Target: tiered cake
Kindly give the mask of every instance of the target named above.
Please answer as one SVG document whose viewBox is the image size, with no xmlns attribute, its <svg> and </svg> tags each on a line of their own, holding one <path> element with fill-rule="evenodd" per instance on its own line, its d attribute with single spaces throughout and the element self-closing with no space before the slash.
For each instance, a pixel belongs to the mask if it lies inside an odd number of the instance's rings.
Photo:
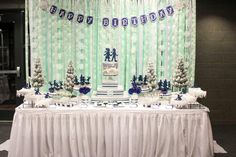
<svg viewBox="0 0 236 157">
<path fill-rule="evenodd" d="M 92 101 L 123 101 L 127 102 L 129 101 L 129 97 L 127 93 L 125 93 L 123 87 L 120 85 L 118 85 L 118 73 L 119 75 L 118 68 L 118 63 L 116 57 L 117 56 L 118 56 L 115 49 L 114 48 L 112 52 L 109 51 L 111 50 L 107 48 L 104 55 L 105 56 L 105 60 L 102 64 L 103 73 L 102 84 L 103 85 L 98 86 L 97 91 L 93 93 L 92 97 L 91 98 Z"/>
</svg>

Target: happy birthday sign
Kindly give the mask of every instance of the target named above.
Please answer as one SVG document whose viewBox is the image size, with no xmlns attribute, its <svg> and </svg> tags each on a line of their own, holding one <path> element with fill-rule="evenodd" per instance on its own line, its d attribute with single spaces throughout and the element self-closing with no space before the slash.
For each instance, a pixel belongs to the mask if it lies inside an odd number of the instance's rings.
<svg viewBox="0 0 236 157">
<path fill-rule="evenodd" d="M 107 17 L 102 18 L 102 24 L 104 27 L 108 27 L 110 25 L 115 28 L 119 26 L 126 27 L 130 24 L 133 26 L 137 26 L 140 24 L 145 25 L 148 21 L 153 22 L 157 21 L 158 19 L 161 20 L 165 19 L 168 16 L 172 16 L 174 13 L 174 8 L 170 5 L 163 9 L 161 9 L 156 12 L 152 12 L 147 15 L 145 14 L 138 16 L 134 16 L 130 18 L 124 17 L 125 18 L 120 18 L 114 17 L 110 19 Z M 94 17 L 92 16 L 84 16 L 83 14 L 79 14 L 76 16 L 75 17 L 75 13 L 71 11 L 66 11 L 66 10 L 61 8 L 61 9 L 54 5 L 51 5 L 50 9 L 49 10 L 50 14 L 54 15 L 57 14 L 61 19 L 65 18 L 70 21 L 73 21 L 75 18 L 78 23 L 86 23 L 89 25 L 93 24 Z"/>
</svg>

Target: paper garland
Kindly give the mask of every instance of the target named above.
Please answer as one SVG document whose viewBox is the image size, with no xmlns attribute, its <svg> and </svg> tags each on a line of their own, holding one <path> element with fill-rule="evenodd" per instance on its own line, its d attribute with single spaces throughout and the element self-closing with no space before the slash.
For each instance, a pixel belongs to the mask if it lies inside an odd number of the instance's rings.
<svg viewBox="0 0 236 157">
<path fill-rule="evenodd" d="M 119 26 L 119 25 L 123 27 L 127 27 L 129 23 L 130 22 L 132 26 L 138 26 L 139 23 L 143 25 L 147 23 L 148 19 L 148 17 L 151 22 L 155 22 L 159 17 L 159 20 L 161 20 L 165 19 L 167 15 L 171 17 L 174 13 L 174 8 L 170 5 L 163 9 L 158 10 L 158 12 L 152 12 L 147 15 L 135 16 L 134 16 L 129 19 L 126 17 L 120 19 L 115 17 L 111 19 L 111 20 L 107 17 L 102 18 L 102 24 L 104 27 L 108 27 L 110 25 L 115 28 Z M 75 17 L 75 13 L 71 11 L 68 11 L 68 12 L 64 9 L 60 9 L 56 6 L 55 5 L 51 5 L 49 12 L 53 15 L 57 13 L 60 18 L 62 18 L 66 17 L 68 19 L 66 20 L 72 21 Z M 79 23 L 81 23 L 85 22 L 85 16 L 81 14 L 78 14 L 76 20 Z M 93 21 L 94 17 L 92 16 L 87 16 L 86 21 L 87 24 L 89 25 L 93 24 Z"/>
</svg>

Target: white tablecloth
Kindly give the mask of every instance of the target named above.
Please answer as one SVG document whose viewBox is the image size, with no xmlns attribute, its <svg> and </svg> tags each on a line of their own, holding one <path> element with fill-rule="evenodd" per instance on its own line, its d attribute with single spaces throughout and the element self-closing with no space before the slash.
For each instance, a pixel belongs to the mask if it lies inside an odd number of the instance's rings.
<svg viewBox="0 0 236 157">
<path fill-rule="evenodd" d="M 207 111 L 198 109 L 192 110 L 158 110 L 147 108 L 132 108 L 110 109 L 104 108 L 64 109 L 27 109 L 17 108 L 14 117 L 9 144 L 9 157 L 210 157 L 214 156 L 212 131 L 210 122 Z"/>
</svg>

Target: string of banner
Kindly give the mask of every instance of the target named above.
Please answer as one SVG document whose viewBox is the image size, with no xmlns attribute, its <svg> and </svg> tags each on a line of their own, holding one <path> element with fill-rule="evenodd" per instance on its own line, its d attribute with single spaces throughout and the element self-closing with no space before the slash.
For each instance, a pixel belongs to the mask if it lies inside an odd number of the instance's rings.
<svg viewBox="0 0 236 157">
<path fill-rule="evenodd" d="M 167 15 L 171 17 L 174 13 L 174 8 L 170 5 L 163 9 L 158 10 L 157 12 L 152 12 L 147 15 L 145 15 L 145 14 L 138 17 L 139 16 L 134 16 L 130 18 L 131 24 L 131 25 L 136 26 L 139 24 L 139 20 L 142 25 L 146 24 L 148 20 L 148 17 L 151 22 L 155 22 L 158 18 L 161 20 L 165 19 Z M 74 12 L 70 11 L 67 12 L 65 9 L 59 9 L 57 6 L 53 5 L 50 8 L 49 12 L 53 15 L 57 13 L 60 18 L 62 18 L 66 17 L 67 19 L 67 20 L 71 21 L 75 18 L 78 23 L 86 23 L 89 25 L 93 24 L 94 17 L 93 16 L 89 16 L 85 17 L 84 15 L 80 14 L 76 15 L 78 16 L 76 17 Z M 102 25 L 105 27 L 107 27 L 111 24 L 112 27 L 118 27 L 119 25 L 119 19 L 117 18 L 112 18 L 111 21 L 106 17 L 105 16 L 102 20 Z M 126 17 L 120 19 L 121 25 L 121 26 L 126 27 L 127 27 L 129 23 L 129 19 Z"/>
</svg>

